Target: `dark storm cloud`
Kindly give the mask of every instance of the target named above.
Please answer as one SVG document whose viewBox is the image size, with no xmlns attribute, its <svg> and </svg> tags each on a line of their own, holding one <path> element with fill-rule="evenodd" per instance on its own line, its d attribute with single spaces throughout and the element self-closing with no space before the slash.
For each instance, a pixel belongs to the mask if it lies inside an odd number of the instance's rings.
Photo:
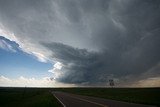
<svg viewBox="0 0 160 107">
<path fill-rule="evenodd" d="M 97 85 L 106 84 L 109 78 L 113 78 L 124 81 L 132 82 L 151 77 L 160 76 L 159 70 L 153 70 L 153 68 L 159 68 L 160 58 L 160 20 L 160 0 L 87 0 L 52 0 L 46 1 L 34 0 L 36 1 L 22 0 L 20 1 L 16 0 L 12 3 L 6 0 L 0 0 L 0 22 L 6 27 L 15 33 L 18 38 L 25 38 L 24 44 L 32 43 L 37 48 L 48 48 L 46 52 L 51 52 L 50 56 L 46 55 L 51 60 L 60 62 L 64 65 L 61 70 L 62 75 L 57 78 L 57 80 L 65 83 L 69 83 L 93 85 Z"/>
<path fill-rule="evenodd" d="M 86 7 L 80 3 L 77 7 L 86 10 L 81 13 L 79 17 L 73 17 L 69 19 L 78 22 L 82 16 L 86 16 L 88 19 L 85 20 L 90 27 L 92 39 L 91 43 L 94 42 L 100 51 L 100 52 L 93 53 L 86 50 L 76 49 L 72 47 L 61 44 L 51 43 L 46 46 L 54 52 L 53 58 L 56 58 L 65 65 L 63 69 L 65 71 L 65 75 L 64 75 L 57 80 L 68 83 L 85 83 L 89 84 L 106 83 L 109 77 L 122 79 L 128 76 L 132 76 L 131 80 L 126 81 L 134 81 L 135 76 L 142 75 L 150 69 L 155 67 L 160 61 L 160 49 L 159 51 L 160 43 L 160 35 L 159 37 L 160 29 L 160 20 L 159 22 L 160 16 L 159 14 L 160 10 L 160 3 L 157 1 L 131 1 L 127 3 L 124 1 L 118 3 L 116 2 L 111 2 L 107 1 L 108 4 L 106 5 L 101 1 L 98 6 L 96 3 L 92 2 L 91 5 L 86 5 L 89 7 Z M 78 13 L 70 12 L 73 14 L 67 14 L 73 16 Z M 160 71 L 155 71 L 158 76 Z M 66 9 L 70 10 L 70 5 Z M 69 66 L 70 62 L 73 66 Z M 113 7 L 116 5 L 118 7 Z"/>
<path fill-rule="evenodd" d="M 99 76 L 103 76 L 96 73 L 102 73 L 97 69 L 102 68 L 105 62 L 103 64 L 103 59 L 101 59 L 100 53 L 93 52 L 89 52 L 85 49 L 82 49 L 74 48 L 70 46 L 65 45 L 60 43 L 46 43 L 42 45 L 44 45 L 48 48 L 53 51 L 53 60 L 55 60 L 62 63 L 63 65 L 62 70 L 63 74 L 64 75 L 57 79 L 59 80 L 59 81 L 67 83 L 77 83 L 94 82 L 92 83 L 96 82 L 101 79 Z"/>
<path fill-rule="evenodd" d="M 85 84 L 83 83 L 91 84 L 95 84 L 106 83 L 110 77 L 115 78 L 123 78 L 131 75 L 132 79 L 131 78 L 126 81 L 130 82 L 129 81 L 133 81 L 136 78 L 133 76 L 138 76 L 146 72 L 155 67 L 156 67 L 159 62 L 160 58 L 159 56 L 160 52 L 158 51 L 159 47 L 155 48 L 156 46 L 160 46 L 159 39 L 155 37 L 155 40 L 151 39 L 153 38 L 149 38 L 143 42 L 137 43 L 137 46 L 129 50 L 122 52 L 120 51 L 116 53 L 104 52 L 100 53 L 96 52 L 88 52 L 87 50 L 74 48 L 73 47 L 58 43 L 52 43 L 44 44 L 46 47 L 53 51 L 53 60 L 59 61 L 60 62 L 64 65 L 62 69 L 63 75 L 59 78 L 56 80 L 67 83 Z M 150 76 L 154 76 L 159 75 L 159 71 L 157 70 L 152 70 L 152 72 L 150 72 Z M 154 45 L 151 41 L 153 40 L 154 41 Z"/>
</svg>

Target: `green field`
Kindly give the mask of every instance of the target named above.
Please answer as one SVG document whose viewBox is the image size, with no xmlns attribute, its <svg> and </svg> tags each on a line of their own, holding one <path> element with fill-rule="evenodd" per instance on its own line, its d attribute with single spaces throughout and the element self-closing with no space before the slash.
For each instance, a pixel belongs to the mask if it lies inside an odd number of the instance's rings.
<svg viewBox="0 0 160 107">
<path fill-rule="evenodd" d="M 53 89 L 55 90 L 67 92 L 77 94 L 91 96 L 99 97 L 101 98 L 117 100 L 130 102 L 135 103 L 148 104 L 152 105 L 156 105 L 160 107 L 160 88 L 63 88 L 59 89 Z"/>
<path fill-rule="evenodd" d="M 50 89 L 46 89 L 30 88 L 0 88 L 0 107 L 61 107 L 61 105 L 57 100 L 51 93 L 49 90 Z"/>
<path fill-rule="evenodd" d="M 124 101 L 130 102 L 137 103 L 147 104 L 156 105 L 159 107 L 160 107 L 160 88 L 0 88 L 0 107 L 61 107 L 61 105 L 57 100 L 51 93 L 51 91 L 60 91 L 77 94 L 84 95 L 93 96 L 102 98 L 109 99 Z"/>
</svg>

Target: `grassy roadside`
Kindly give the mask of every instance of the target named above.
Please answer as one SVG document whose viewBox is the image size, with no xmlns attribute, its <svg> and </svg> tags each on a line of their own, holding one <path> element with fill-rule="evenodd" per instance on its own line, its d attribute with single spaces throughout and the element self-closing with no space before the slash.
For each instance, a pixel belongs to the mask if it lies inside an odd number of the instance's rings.
<svg viewBox="0 0 160 107">
<path fill-rule="evenodd" d="M 135 103 L 147 104 L 154 105 L 158 105 L 156 106 L 160 107 L 160 88 L 62 88 L 58 89 L 54 89 L 54 90 L 67 92 L 77 94 L 91 96 L 103 98 L 107 99 L 111 99 L 115 100 L 124 101 Z"/>
<path fill-rule="evenodd" d="M 49 91 L 49 89 L 28 88 L 24 89 L 26 88 L 0 88 L 0 107 L 62 107 L 60 103 L 57 100 Z"/>
</svg>

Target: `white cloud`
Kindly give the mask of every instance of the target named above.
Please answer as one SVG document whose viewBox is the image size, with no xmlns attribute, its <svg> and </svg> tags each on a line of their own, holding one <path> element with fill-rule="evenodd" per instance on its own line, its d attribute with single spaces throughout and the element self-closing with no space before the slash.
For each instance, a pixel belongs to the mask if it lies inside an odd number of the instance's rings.
<svg viewBox="0 0 160 107">
<path fill-rule="evenodd" d="M 0 48 L 1 48 L 8 51 L 16 52 L 16 50 L 9 44 L 5 41 L 0 39 Z"/>
<path fill-rule="evenodd" d="M 53 77 L 54 79 L 59 78 L 59 75 L 60 77 L 63 73 L 61 70 L 63 66 L 62 63 L 58 62 L 56 62 L 53 66 L 53 68 L 47 71 L 53 73 Z"/>
<path fill-rule="evenodd" d="M 50 55 L 49 53 L 49 49 L 48 51 L 43 48 L 44 47 L 39 48 L 38 49 L 36 45 L 38 44 L 31 43 L 28 39 L 24 39 L 23 37 L 21 38 L 17 36 L 15 36 L 15 34 L 10 31 L 6 29 L 5 28 L 0 22 L 0 36 L 2 36 L 10 40 L 11 41 L 12 41 L 16 42 L 19 46 L 20 49 L 25 52 L 34 56 L 37 56 L 35 57 L 39 60 L 38 61 L 42 62 L 46 62 L 50 59 L 46 58 Z M 1 48 L 5 49 L 9 50 L 8 49 L 12 51 L 16 51 L 12 48 L 12 46 L 8 44 L 3 40 L 1 41 L 0 42 L 1 42 L 0 45 Z"/>
<path fill-rule="evenodd" d="M 0 76 L 0 86 L 7 87 L 73 87 L 76 85 L 72 84 L 66 84 L 60 83 L 55 81 L 49 77 L 44 77 L 40 79 L 32 78 L 28 78 L 21 76 L 18 78 L 14 79 L 8 78 L 4 76 Z"/>
<path fill-rule="evenodd" d="M 60 62 L 56 62 L 54 65 L 55 70 L 56 69 L 60 69 L 59 70 L 62 68 L 62 64 Z"/>
<path fill-rule="evenodd" d="M 33 52 L 35 51 L 31 52 L 33 55 L 37 57 L 37 59 L 41 62 L 47 62 L 49 60 L 44 54 L 37 52 Z"/>
<path fill-rule="evenodd" d="M 19 43 L 18 39 L 17 38 L 14 34 L 14 33 L 9 32 L 11 31 L 6 30 L 6 29 L 0 22 L 0 36 L 2 36 L 10 40 L 10 41 L 14 41 L 18 43 Z"/>
</svg>

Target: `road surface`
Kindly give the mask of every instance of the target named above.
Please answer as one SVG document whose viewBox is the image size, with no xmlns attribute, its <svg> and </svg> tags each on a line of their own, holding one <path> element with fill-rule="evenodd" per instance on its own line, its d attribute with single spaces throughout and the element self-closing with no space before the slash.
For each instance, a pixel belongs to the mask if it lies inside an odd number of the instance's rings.
<svg viewBox="0 0 160 107">
<path fill-rule="evenodd" d="M 52 92 L 53 94 L 64 107 L 156 107 L 154 106 L 147 105 L 137 104 L 131 103 L 118 101 L 110 100 L 105 99 L 101 98 L 92 97 L 79 95 L 66 93 L 62 92 Z"/>
</svg>

